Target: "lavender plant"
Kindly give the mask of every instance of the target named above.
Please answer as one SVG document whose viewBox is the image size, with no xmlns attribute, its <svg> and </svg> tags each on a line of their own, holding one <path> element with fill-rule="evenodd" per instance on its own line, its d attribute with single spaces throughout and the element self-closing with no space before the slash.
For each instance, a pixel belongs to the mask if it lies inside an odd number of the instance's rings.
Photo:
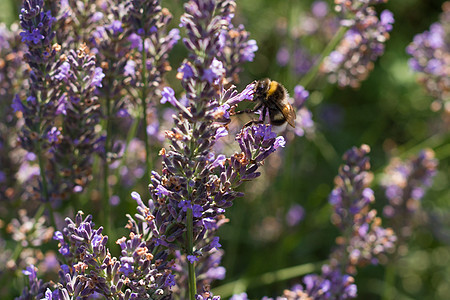
<svg viewBox="0 0 450 300">
<path fill-rule="evenodd" d="M 197 295 L 194 263 L 213 249 L 220 247 L 219 239 L 213 234 L 222 223 L 224 209 L 231 206 L 233 199 L 243 194 L 234 190 L 243 182 L 260 176 L 257 170 L 264 160 L 279 147 L 284 145 L 284 139 L 272 132 L 270 126 L 263 124 L 242 129 L 237 138 L 241 151 L 228 158 L 223 155 L 215 155 L 211 150 L 216 140 L 227 134 L 226 125 L 230 119 L 230 109 L 244 99 L 251 99 L 252 85 L 248 86 L 241 95 L 234 92 L 234 86 L 225 91 L 221 86 L 227 72 L 219 57 L 225 57 L 228 61 L 230 79 L 242 60 L 251 60 L 255 46 L 250 43 L 250 50 L 246 50 L 247 34 L 241 41 L 231 40 L 229 48 L 243 49 L 234 56 L 223 56 L 226 45 L 218 43 L 226 30 L 231 31 L 230 23 L 235 4 L 231 1 L 192 1 L 185 5 L 186 12 L 182 19 L 182 26 L 186 28 L 188 36 L 184 41 L 190 53 L 180 69 L 182 76 L 182 85 L 186 90 L 186 103 L 177 100 L 172 89 L 164 88 L 162 102 L 168 101 L 179 111 L 173 115 L 176 126 L 165 134 L 171 143 L 169 150 L 161 150 L 163 161 L 162 176 L 153 171 L 150 187 L 151 201 L 148 208 L 136 193 L 132 194 L 139 204 L 138 222 L 130 219 L 131 238 L 140 238 L 138 244 L 144 243 L 151 256 L 160 256 L 169 251 L 180 250 L 188 265 L 189 297 L 193 300 Z M 64 232 L 72 244 L 66 243 L 59 233 L 55 236 L 61 244 L 60 253 L 69 255 L 69 264 L 73 269 L 64 272 L 65 287 L 59 290 L 60 297 L 79 294 L 85 296 L 95 291 L 108 296 L 117 294 L 117 287 L 94 283 L 102 282 L 102 272 L 86 276 L 89 270 L 98 270 L 109 264 L 109 256 L 105 246 L 107 241 L 101 234 L 101 229 L 91 232 L 92 225 L 89 218 L 83 221 L 78 214 L 76 225 L 79 229 L 74 228 L 73 222 L 66 220 L 68 226 Z M 206 286 L 201 286 L 204 290 L 199 293 L 206 297 L 209 293 Z M 135 276 L 137 271 L 129 269 L 124 275 Z M 212 279 L 200 277 L 202 282 L 207 283 Z M 130 264 L 129 259 L 121 258 L 122 263 Z M 168 263 L 163 256 L 161 261 L 164 265 Z M 124 239 L 120 243 L 124 252 Z M 94 262 L 91 257 L 98 257 Z"/>
<path fill-rule="evenodd" d="M 85 297 L 96 293 L 116 299 L 127 299 L 131 298 L 138 299 L 167 299 L 171 293 L 166 289 L 172 285 L 172 276 L 167 268 L 167 261 L 151 254 L 146 247 L 140 236 L 131 233 L 129 239 L 123 237 L 117 241 L 122 250 L 119 258 L 112 257 L 106 245 L 109 237 L 102 234 L 103 228 L 94 229 L 91 216 L 82 217 L 83 213 L 79 212 L 74 221 L 66 217 L 66 226 L 62 232 L 56 232 L 54 238 L 60 242 L 60 252 L 65 258 L 67 265 L 62 265 L 60 273 L 62 286 L 58 286 L 58 296 L 63 299 L 69 297 Z"/>
<path fill-rule="evenodd" d="M 430 149 L 424 149 L 417 156 L 404 161 L 397 158 L 392 159 L 385 171 L 382 184 L 385 189 L 385 194 L 388 201 L 383 210 L 384 214 L 387 218 L 398 238 L 395 251 L 391 257 L 391 265 L 386 268 L 385 281 L 386 281 L 385 298 L 393 297 L 393 292 L 392 288 L 396 278 L 396 268 L 400 257 L 405 256 L 408 251 L 408 242 L 417 223 L 421 200 L 424 196 L 426 189 L 431 186 L 432 180 L 436 172 L 438 163 L 434 156 L 434 152 Z"/>
<path fill-rule="evenodd" d="M 309 85 L 319 72 L 327 75 L 330 82 L 335 83 L 342 87 L 349 86 L 355 88 L 359 87 L 361 81 L 365 80 L 373 68 L 375 60 L 384 53 L 384 44 L 389 38 L 389 33 L 394 22 L 393 14 L 386 9 L 378 17 L 373 5 L 386 2 L 388 0 L 372 1 L 343 1 L 339 0 L 334 2 L 338 16 L 329 13 L 326 2 L 319 1 L 313 2 L 311 14 L 305 15 L 297 28 L 292 34 L 295 41 L 295 47 L 292 51 L 293 61 L 293 69 L 298 75 L 303 75 L 300 84 L 305 87 Z M 291 53 L 286 47 L 281 47 L 278 56 L 278 60 L 282 65 L 286 65 L 290 59 Z M 308 38 L 315 38 L 315 44 L 321 44 L 320 48 L 313 51 L 302 46 L 302 41 Z M 321 55 L 314 55 L 317 51 Z"/>
<path fill-rule="evenodd" d="M 13 101 L 12 106 L 15 112 L 20 112 L 21 117 L 24 119 L 24 124 L 19 135 L 19 139 L 21 147 L 28 151 L 35 153 L 37 157 L 39 165 L 41 178 L 39 186 L 35 187 L 37 197 L 47 203 L 51 212 L 50 199 L 50 192 L 48 184 L 48 175 L 46 171 L 46 164 L 47 162 L 45 154 L 49 148 L 54 132 L 52 131 L 54 119 L 57 113 L 58 103 L 57 95 L 53 92 L 51 74 L 56 65 L 56 56 L 57 52 L 60 48 L 56 45 L 52 47 L 52 41 L 56 33 L 52 29 L 52 25 L 55 20 L 51 15 L 50 11 L 44 11 L 43 0 L 32 0 L 24 2 L 20 17 L 20 23 L 23 30 L 20 34 L 28 49 L 24 57 L 30 68 L 29 79 L 29 89 L 24 102 L 21 98 L 21 95 L 16 95 Z"/>
<path fill-rule="evenodd" d="M 225 268 L 220 265 L 223 252 L 217 229 L 229 221 L 225 216 L 237 197 L 244 195 L 239 186 L 260 176 L 260 168 L 269 157 L 281 160 L 279 150 L 287 141 L 275 133 L 271 125 L 261 124 L 241 127 L 233 115 L 241 101 L 253 99 L 253 84 L 248 84 L 241 93 L 235 87 L 244 63 L 253 60 L 257 46 L 242 25 L 232 25 L 236 3 L 231 0 L 190 0 L 184 6 L 185 12 L 181 18 L 182 33 L 168 27 L 172 16 L 157 0 L 46 1 L 46 11 L 43 0 L 25 0 L 21 15 L 22 39 L 28 48 L 23 57 L 29 68 L 24 71 L 21 59 L 23 49 L 15 43 L 18 35 L 0 32 L 0 115 L 5 117 L 0 123 L 0 199 L 17 200 L 22 189 L 26 191 L 20 198 L 26 202 L 28 212 L 20 211 L 19 218 L 6 222 L 0 218 L 0 262 L 8 268 L 0 268 L 0 287 L 19 268 L 31 263 L 23 272 L 30 282 L 18 299 L 67 299 L 95 298 L 120 299 L 221 299 L 210 291 L 210 285 L 225 277 Z M 356 297 L 355 273 L 360 266 L 385 262 L 386 254 L 392 251 L 396 238 L 392 230 L 381 227 L 381 220 L 370 206 L 374 201 L 367 155 L 371 149 L 364 145 L 346 153 L 329 200 L 334 209 L 332 220 L 342 234 L 321 273 L 304 276 L 302 283 L 284 292 L 278 299 L 347 299 Z M 386 0 L 346 1 L 336 0 L 336 8 L 341 20 L 341 29 L 337 28 L 337 17 L 329 15 L 324 1 L 313 4 L 309 26 L 300 35 L 321 33 L 328 44 L 320 56 L 313 55 L 294 67 L 298 73 L 308 72 L 301 84 L 296 86 L 291 101 L 297 112 L 295 132 L 287 132 L 288 142 L 295 136 L 313 135 L 315 128 L 311 113 L 305 106 L 309 93 L 305 88 L 317 74 L 319 67 L 341 86 L 357 87 L 368 75 L 376 58 L 382 54 L 393 23 L 392 13 L 386 11 L 378 16 L 372 6 Z M 92 206 L 102 197 L 102 227 L 95 227 L 91 216 L 84 217 L 81 211 L 72 219 L 66 217 L 64 228 L 54 234 L 54 238 L 59 244 L 59 279 L 46 272 L 46 249 L 53 247 L 48 241 L 52 228 L 46 227 L 42 208 L 27 200 L 33 197 L 64 213 L 58 205 L 60 199 L 79 199 L 72 194 L 85 192 L 89 182 L 98 175 L 102 175 L 103 192 L 95 190 L 84 199 Z M 394 174 L 387 183 L 391 203 L 384 211 L 393 216 L 410 216 L 436 168 L 436 162 L 428 151 L 411 163 L 387 169 Z M 137 203 L 137 214 L 127 216 L 129 234 L 116 241 L 118 255 L 108 239 L 116 234 L 112 225 L 111 205 L 129 206 L 127 200 L 117 196 L 132 187 L 141 192 L 141 177 L 150 178 L 149 194 L 142 197 L 134 191 L 131 198 Z M 187 55 L 175 76 L 180 82 L 164 82 L 164 76 L 171 70 L 169 55 L 181 34 Z M 297 226 L 305 214 L 302 206 L 294 204 L 286 217 L 289 226 Z M 445 73 L 440 72 L 438 92 L 446 96 Z M 16 126 L 20 126 L 19 141 L 23 151 L 18 154 L 14 143 Z M 11 235 L 11 240 L 18 245 L 14 251 L 1 234 L 5 231 Z M 96 169 L 95 153 L 101 156 L 102 171 Z M 442 30 L 430 30 L 424 45 Z M 80 203 L 66 201 L 65 206 L 77 210 Z M 155 152 L 163 143 L 162 135 L 167 139 L 157 158 Z M 12 70 L 29 77 L 25 83 Z M 418 54 L 420 46 L 413 44 L 411 53 Z M 441 56 L 440 48 L 434 51 L 432 60 Z M 405 177 L 401 183 L 396 182 L 401 171 Z M 244 293 L 231 299 L 248 299 Z M 8 210 L 2 206 L 0 212 L 2 218 Z M 18 122 L 11 119 L 12 112 L 18 116 Z M 303 54 L 298 51 L 294 55 L 295 60 Z M 433 70 L 427 63 L 426 72 Z"/>
<path fill-rule="evenodd" d="M 309 111 L 305 104 L 309 96 L 309 92 L 301 85 L 297 85 L 294 89 L 294 106 L 296 109 L 296 126 L 294 131 L 297 136 L 303 136 L 307 133 L 311 133 L 314 132 L 314 123 L 312 119 L 312 114 L 310 110 Z"/>
<path fill-rule="evenodd" d="M 404 253 L 407 249 L 405 244 L 412 233 L 414 221 L 420 207 L 420 200 L 424 197 L 426 189 L 432 184 L 432 180 L 436 172 L 438 163 L 434 156 L 434 152 L 430 149 L 424 149 L 417 156 L 402 162 L 399 158 L 393 158 L 386 169 L 382 184 L 385 189 L 385 193 L 389 203 L 384 207 L 383 212 L 388 219 L 398 238 L 398 252 Z"/>
<path fill-rule="evenodd" d="M 20 297 L 16 298 L 18 300 L 33 299 L 31 298 L 40 299 L 52 299 L 52 295 L 45 292 L 48 288 L 49 284 L 48 283 L 44 283 L 42 279 L 38 279 L 37 274 L 37 268 L 32 264 L 22 271 L 24 275 L 28 276 L 29 282 L 29 286 L 24 288 Z"/>
<path fill-rule="evenodd" d="M 188 38 L 182 40 L 190 52 L 179 71 L 182 85 L 186 92 L 186 101 L 177 100 L 171 88 L 164 88 L 162 102 L 170 102 L 179 112 L 173 115 L 175 126 L 171 131 L 166 131 L 166 136 L 171 144 L 168 150 L 162 148 L 163 166 L 162 174 L 153 171 L 150 187 L 151 199 L 148 206 L 139 201 L 139 220 L 149 222 L 152 238 L 160 245 L 172 250 L 180 250 L 188 262 L 189 299 L 193 299 L 200 293 L 202 298 L 210 295 L 206 286 L 204 290 L 197 292 L 195 265 L 201 257 L 214 248 L 220 248 L 219 239 L 213 234 L 219 226 L 226 208 L 232 205 L 232 200 L 243 194 L 234 190 L 245 180 L 249 180 L 259 176 L 257 170 L 262 161 L 279 147 L 284 145 L 284 140 L 271 131 L 271 127 L 264 124 L 242 129 L 236 138 L 241 151 L 228 158 L 223 155 L 216 155 L 211 149 L 219 138 L 227 134 L 226 126 L 230 119 L 229 109 L 242 100 L 251 98 L 252 85 L 240 94 L 233 92 L 233 87 L 221 95 L 220 83 L 227 74 L 223 64 L 219 59 L 224 46 L 219 42 L 223 31 L 228 28 L 235 5 L 234 1 L 190 1 L 185 6 L 186 12 L 181 19 L 181 24 L 186 30 Z"/>
<path fill-rule="evenodd" d="M 339 174 L 335 179 L 336 187 L 330 194 L 329 201 L 334 206 L 334 212 L 332 216 L 332 223 L 339 228 L 343 234 L 338 243 L 339 247 L 332 256 L 332 264 L 338 264 L 344 267 L 342 269 L 351 274 L 355 274 L 355 268 L 362 265 L 379 263 L 377 257 L 385 253 L 391 251 L 397 238 L 391 228 L 381 228 L 381 220 L 377 215 L 376 209 L 370 209 L 370 205 L 375 201 L 373 190 L 369 188 L 372 178 L 371 174 L 369 173 L 370 165 L 367 155 L 371 150 L 367 145 L 363 145 L 359 148 L 353 148 L 345 153 L 344 158 L 346 164 L 340 167 Z M 343 250 L 347 261 L 341 259 Z"/>
<path fill-rule="evenodd" d="M 103 126 L 103 137 L 100 155 L 102 159 L 102 202 L 104 209 L 102 212 L 102 222 L 107 229 L 111 229 L 111 208 L 109 204 L 111 194 L 109 181 L 110 173 L 110 164 L 117 160 L 121 145 L 118 143 L 120 136 L 114 134 L 116 128 L 124 117 L 128 116 L 127 110 L 131 103 L 130 97 L 125 97 L 126 78 L 124 75 L 127 62 L 127 57 L 131 47 L 128 39 L 130 32 L 124 29 L 123 21 L 126 16 L 127 10 L 124 3 L 117 1 L 112 1 L 103 4 L 104 11 L 99 19 L 100 24 L 95 29 L 93 33 L 92 45 L 91 47 L 96 49 L 97 59 L 101 64 L 105 76 L 98 95 L 102 108 Z"/>
<path fill-rule="evenodd" d="M 411 57 L 409 61 L 410 68 L 414 71 L 419 73 L 419 81 L 436 100 L 432 105 L 433 110 L 439 110 L 442 106 L 447 112 L 450 101 L 450 70 L 449 66 L 450 56 L 450 2 L 446 2 L 442 6 L 443 12 L 440 17 L 440 21 L 432 24 L 429 30 L 415 36 L 413 40 L 408 46 L 406 50 Z"/>
<path fill-rule="evenodd" d="M 303 286 L 297 285 L 291 290 L 285 292 L 284 296 L 288 299 L 351 299 L 357 297 L 357 289 L 353 277 L 356 273 L 358 267 L 370 264 L 377 264 L 383 255 L 392 251 L 396 241 L 396 237 L 392 229 L 381 227 L 381 221 L 375 209 L 369 209 L 375 200 L 373 192 L 369 187 L 372 177 L 369 172 L 370 164 L 367 155 L 371 150 L 366 144 L 358 148 L 354 147 L 346 152 L 343 157 L 346 163 L 339 168 L 339 173 L 335 180 L 336 185 L 329 197 L 329 201 L 333 206 L 332 222 L 341 231 L 342 235 L 336 239 L 337 246 L 330 255 L 330 262 L 322 266 L 322 275 L 311 274 L 303 277 Z"/>
<path fill-rule="evenodd" d="M 242 66 L 245 62 L 252 61 L 258 48 L 255 40 L 249 38 L 250 34 L 247 32 L 242 24 L 235 28 L 230 22 L 228 28 L 223 29 L 220 36 L 221 50 L 218 54 L 218 59 L 223 63 L 225 70 L 225 76 L 224 83 L 227 84 L 239 82 L 239 74 L 242 70 Z"/>
<path fill-rule="evenodd" d="M 57 44 L 50 46 L 55 34 L 51 27 L 56 20 L 49 11 L 44 12 L 43 1 L 25 1 L 21 16 L 21 24 L 24 30 L 21 34 L 22 40 L 28 45 L 28 52 L 25 57 L 31 69 L 30 76 L 30 90 L 26 103 L 17 95 L 12 105 L 13 109 L 21 114 L 25 120 L 25 124 L 19 136 L 21 146 L 28 151 L 36 153 L 40 168 L 41 181 L 36 193 L 47 203 L 58 201 L 67 198 L 69 194 L 81 192 L 92 178 L 91 172 L 92 154 L 99 151 L 99 138 L 94 128 L 99 122 L 99 106 L 94 92 L 97 87 L 101 87 L 101 81 L 104 76 L 101 68 L 95 66 L 95 59 L 90 53 L 86 46 L 82 44 L 77 54 L 74 50 L 68 54 L 61 54 L 61 46 Z"/>
<path fill-rule="evenodd" d="M 90 215 L 83 219 L 83 213 L 79 211 L 73 222 L 70 218 L 66 218 L 66 225 L 62 232 L 56 231 L 53 238 L 59 242 L 59 251 L 62 255 L 66 264 L 62 264 L 59 273 L 60 279 L 57 285 L 51 282 L 46 283 L 37 279 L 35 266 L 31 265 L 23 272 L 31 278 L 29 288 L 25 288 L 22 294 L 18 299 L 28 299 L 33 296 L 39 299 L 76 299 L 102 295 L 106 298 L 115 299 L 171 299 L 169 289 L 174 283 L 171 273 L 169 261 L 163 256 L 154 257 L 145 246 L 140 236 L 131 233 L 128 239 L 124 237 L 117 241 L 122 250 L 120 258 L 112 257 L 106 245 L 109 237 L 102 234 L 103 227 L 95 229 Z"/>
<path fill-rule="evenodd" d="M 17 132 L 16 123 L 11 105 L 14 94 L 19 92 L 19 87 L 22 83 L 23 77 L 19 75 L 25 73 L 23 61 L 24 50 L 23 45 L 20 41 L 19 30 L 17 23 L 8 28 L 4 24 L 0 24 L 0 199 L 11 202 L 20 196 L 21 192 L 16 186 L 17 181 L 15 176 L 20 166 L 20 161 L 21 155 L 16 154 L 18 148 L 15 144 L 15 141 Z"/>
<path fill-rule="evenodd" d="M 140 115 L 145 133 L 144 141 L 146 154 L 145 159 L 146 168 L 145 173 L 150 175 L 151 165 L 151 152 L 148 129 L 149 123 L 149 112 L 153 106 L 156 106 L 156 97 L 160 96 L 164 73 L 171 70 L 168 60 L 169 53 L 180 37 L 178 29 L 173 29 L 167 32 L 167 28 L 172 18 L 172 16 L 166 8 L 161 8 L 160 1 L 146 1 L 136 0 L 129 3 L 129 11 L 126 21 L 130 31 L 129 39 L 131 43 L 131 47 L 135 49 L 133 57 L 127 61 L 125 72 L 136 92 L 136 100 L 140 101 Z M 140 65 L 140 69 L 135 68 Z"/>
<path fill-rule="evenodd" d="M 323 1 L 314 1 L 311 5 L 311 10 L 299 16 L 297 21 L 289 32 L 283 32 L 283 34 L 287 34 L 286 41 L 279 49 L 277 53 L 277 61 L 280 66 L 286 66 L 290 68 L 292 73 L 297 77 L 305 76 L 311 69 L 317 61 L 319 54 L 325 47 L 327 43 L 331 40 L 338 30 L 340 26 L 339 19 L 335 14 L 331 13 L 327 2 Z"/>
<path fill-rule="evenodd" d="M 69 195 L 82 192 L 93 177 L 92 172 L 93 154 L 99 151 L 100 138 L 95 128 L 100 123 L 100 107 L 97 96 L 94 94 L 97 88 L 102 86 L 101 82 L 104 76 L 101 68 L 96 66 L 95 56 L 91 53 L 84 43 L 76 52 L 72 50 L 68 55 L 61 56 L 58 68 L 53 75 L 54 79 L 60 86 L 60 93 L 56 115 L 62 115 L 61 128 L 53 126 L 48 135 L 51 147 L 50 154 L 52 190 L 52 198 L 65 199 Z"/>
<path fill-rule="evenodd" d="M 373 7 L 368 6 L 386 1 L 358 1 L 336 1 L 336 11 L 341 14 L 341 25 L 348 29 L 334 51 L 333 51 L 325 58 L 321 67 L 321 72 L 328 73 L 328 79 L 333 83 L 337 82 L 340 87 L 349 86 L 355 88 L 359 87 L 361 81 L 365 80 L 373 68 L 373 62 L 384 53 L 384 44 L 389 38 L 389 32 L 392 30 L 394 21 L 393 15 L 389 10 L 384 10 L 378 18 Z"/>
<path fill-rule="evenodd" d="M 82 43 L 86 43 L 90 49 L 98 37 L 97 31 L 98 27 L 102 26 L 103 19 L 105 16 L 107 5 L 107 1 L 68 0 L 64 1 L 48 0 L 46 2 L 52 13 L 56 19 L 55 25 L 56 31 L 56 40 L 64 48 L 78 48 Z"/>
</svg>

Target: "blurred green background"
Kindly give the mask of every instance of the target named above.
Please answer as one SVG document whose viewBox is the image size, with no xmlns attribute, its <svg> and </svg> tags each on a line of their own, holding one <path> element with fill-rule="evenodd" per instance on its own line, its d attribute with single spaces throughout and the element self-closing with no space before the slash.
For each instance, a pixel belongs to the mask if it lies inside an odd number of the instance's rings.
<svg viewBox="0 0 450 300">
<path fill-rule="evenodd" d="M 219 230 L 224 253 L 223 265 L 227 270 L 226 280 L 216 283 L 216 292 L 226 297 L 247 290 L 250 299 L 280 295 L 283 290 L 298 282 L 305 271 L 319 271 L 317 266 L 328 257 L 338 232 L 330 223 L 331 208 L 326 199 L 334 186 L 333 181 L 345 150 L 363 143 L 370 145 L 372 169 L 375 173 L 375 182 L 393 154 L 405 158 L 418 153 L 421 148 L 431 147 L 439 160 L 439 170 L 433 185 L 424 198 L 423 205 L 428 221 L 415 231 L 410 241 L 409 253 L 402 258 L 397 268 L 395 299 L 449 299 L 450 291 L 450 204 L 449 173 L 450 151 L 449 116 L 429 110 L 432 99 L 416 81 L 416 76 L 408 67 L 405 49 L 415 35 L 422 32 L 438 19 L 443 1 L 433 0 L 391 0 L 386 4 L 377 6 L 377 12 L 387 8 L 394 13 L 395 23 L 390 39 L 386 44 L 386 52 L 376 63 L 373 71 L 359 89 L 339 88 L 320 77 L 309 86 L 311 94 L 306 106 L 312 110 L 317 132 L 314 136 L 295 138 L 289 143 L 280 157 L 270 162 L 261 178 L 243 187 L 247 197 L 238 199 L 227 212 L 230 222 Z M 301 78 L 293 75 L 289 66 L 280 67 L 276 59 L 277 50 L 283 45 L 290 43 L 288 36 L 281 34 L 277 24 L 286 24 L 288 32 L 310 8 L 312 1 L 297 1 L 248 0 L 238 1 L 235 24 L 243 23 L 259 47 L 254 62 L 245 64 L 239 88 L 254 80 L 266 77 L 282 82 L 291 93 Z M 369 266 L 359 271 L 356 277 L 359 299 L 380 299 L 383 292 L 384 266 Z M 130 190 L 119 191 L 122 201 L 119 207 L 115 209 L 117 230 L 121 231 L 126 222 L 125 211 L 131 214 L 135 213 L 135 204 L 129 197 Z M 0 5 L 0 21 L 10 23 L 17 20 L 17 12 L 21 1 L 1 0 Z M 296 227 L 288 227 L 285 220 L 288 209 L 296 202 L 305 208 L 305 217 Z M 185 53 L 180 42 L 171 55 L 173 71 L 168 77 L 169 83 L 173 82 L 175 72 Z M 176 28 L 184 1 L 162 1 L 175 17 L 172 25 Z M 386 201 L 382 190 L 374 183 L 377 200 L 375 206 L 380 209 Z M 328 119 L 338 115 L 334 124 Z M 146 190 L 143 185 L 136 190 Z"/>
</svg>

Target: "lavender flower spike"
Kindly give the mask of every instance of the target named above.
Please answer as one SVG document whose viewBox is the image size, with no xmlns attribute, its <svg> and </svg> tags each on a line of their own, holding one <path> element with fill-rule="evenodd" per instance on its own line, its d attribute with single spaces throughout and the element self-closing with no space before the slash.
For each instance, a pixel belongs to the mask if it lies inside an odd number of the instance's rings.
<svg viewBox="0 0 450 300">
<path fill-rule="evenodd" d="M 389 202 L 384 208 L 383 213 L 390 221 L 395 231 L 399 237 L 399 246 L 401 246 L 412 233 L 414 218 L 418 209 L 420 208 L 420 202 L 424 195 L 427 188 L 431 186 L 432 180 L 436 172 L 438 162 L 434 157 L 434 153 L 431 149 L 427 149 L 420 152 L 418 156 L 414 157 L 403 162 L 396 158 L 394 158 L 386 169 L 384 178 L 382 184 L 385 189 L 386 196 Z"/>
<path fill-rule="evenodd" d="M 341 248 L 336 250 L 332 255 L 331 265 L 336 264 L 341 265 L 344 271 L 354 275 L 357 266 L 364 265 L 368 263 L 374 264 L 378 263 L 377 256 L 393 250 L 396 238 L 392 229 L 381 227 L 381 219 L 376 216 L 376 210 L 370 209 L 370 205 L 375 201 L 374 193 L 369 187 L 372 177 L 369 171 L 370 167 L 369 159 L 366 155 L 370 152 L 370 148 L 366 145 L 362 145 L 359 149 L 355 147 L 347 151 L 344 155 L 345 164 L 340 167 L 338 176 L 335 179 L 336 186 L 329 196 L 329 202 L 333 205 L 334 211 L 332 218 L 333 223 L 345 234 L 339 239 Z M 351 236 L 347 232 L 352 232 Z"/>
<path fill-rule="evenodd" d="M 443 11 L 440 17 L 440 21 L 431 25 L 429 30 L 415 36 L 413 40 L 406 49 L 407 53 L 411 56 L 409 63 L 411 69 L 419 74 L 418 80 L 436 100 L 432 105 L 432 110 L 437 110 L 443 107 L 447 112 L 450 108 L 450 68 L 448 67 L 450 59 L 450 2 L 446 2 L 442 5 Z"/>
<path fill-rule="evenodd" d="M 349 28 L 341 42 L 336 48 L 324 61 L 321 67 L 321 71 L 328 74 L 329 81 L 333 83 L 337 82 L 340 87 L 349 86 L 355 88 L 359 87 L 361 81 L 365 80 L 374 66 L 374 61 L 384 53 L 384 44 L 389 38 L 389 33 L 392 29 L 392 25 L 394 22 L 393 14 L 388 10 L 384 10 L 379 18 L 374 8 L 368 5 L 384 2 L 383 0 L 363 1 L 358 0 L 352 1 L 348 1 L 338 0 L 336 8 L 341 14 L 342 19 L 341 24 Z"/>
<path fill-rule="evenodd" d="M 91 54 L 84 43 L 76 52 L 72 50 L 67 56 L 62 57 L 66 59 L 53 74 L 54 81 L 66 84 L 65 92 L 59 95 L 57 113 L 63 120 L 62 127 L 57 140 L 51 143 L 51 148 L 53 155 L 50 160 L 51 164 L 52 177 L 60 180 L 51 182 L 49 187 L 53 198 L 62 199 L 73 193 L 81 193 L 92 178 L 92 157 L 99 147 L 100 137 L 95 128 L 100 122 L 100 106 L 95 95 L 103 77 L 102 69 L 96 66 L 95 56 Z"/>
<path fill-rule="evenodd" d="M 74 298 L 81 297 L 87 297 L 94 294 L 100 294 L 107 298 L 111 298 L 125 300 L 130 299 L 168 299 L 171 293 L 170 289 L 173 284 L 173 278 L 166 257 L 162 256 L 155 257 L 149 250 L 141 236 L 131 232 L 129 238 L 122 237 L 116 242 L 121 248 L 120 258 L 112 257 L 106 245 L 108 237 L 102 234 L 103 228 L 95 229 L 90 215 L 83 219 L 83 213 L 79 211 L 74 220 L 66 218 L 66 226 L 62 232 L 56 232 L 53 238 L 59 242 L 60 250 L 68 265 L 61 265 L 60 276 L 60 282 L 57 292 L 61 299 L 68 299 L 66 295 Z"/>
<path fill-rule="evenodd" d="M 25 0 L 19 18 L 23 32 L 21 32 L 22 40 L 28 46 L 28 50 L 23 57 L 30 67 L 29 78 L 29 86 L 26 101 L 23 101 L 20 96 L 16 96 L 13 106 L 14 110 L 21 112 L 25 122 L 19 134 L 19 140 L 21 147 L 28 151 L 36 154 L 39 161 L 41 181 L 38 187 L 40 196 L 44 201 L 50 202 L 50 194 L 47 182 L 46 161 L 42 153 L 48 149 L 53 138 L 58 138 L 51 133 L 57 133 L 54 129 L 54 120 L 57 114 L 58 99 L 57 94 L 57 88 L 52 81 L 49 75 L 57 68 L 56 55 L 61 48 L 58 44 L 51 45 L 53 39 L 55 35 L 52 26 L 55 20 L 51 15 L 50 11 L 45 12 L 43 6 L 43 0 Z"/>
<path fill-rule="evenodd" d="M 146 240 L 149 246 L 156 244 L 171 251 L 180 251 L 180 259 L 188 269 L 189 298 L 202 297 L 208 298 L 206 288 L 195 281 L 195 268 L 199 268 L 207 262 L 206 256 L 221 245 L 215 234 L 219 226 L 223 224 L 225 209 L 230 206 L 235 198 L 244 194 L 235 190 L 243 181 L 253 179 L 259 176 L 257 170 L 264 160 L 278 148 L 284 146 L 284 139 L 271 131 L 271 127 L 264 124 L 242 129 L 237 138 L 241 151 L 228 158 L 224 155 L 214 153 L 214 144 L 228 132 L 225 126 L 230 122 L 230 110 L 242 100 L 251 98 L 251 85 L 241 93 L 235 93 L 235 87 L 225 88 L 229 75 L 237 70 L 233 65 L 239 60 L 240 54 L 229 60 L 223 60 L 224 48 L 230 36 L 229 32 L 235 29 L 230 25 L 236 2 L 227 0 L 191 0 L 185 4 L 185 13 L 181 18 L 181 27 L 185 29 L 187 37 L 182 40 L 189 53 L 179 69 L 178 77 L 185 92 L 185 101 L 177 100 L 174 90 L 168 87 L 163 90 L 162 101 L 170 102 L 176 109 L 173 128 L 164 132 L 170 143 L 168 149 L 163 148 L 160 152 L 163 162 L 162 174 L 153 171 L 149 187 L 151 200 L 147 206 L 135 195 L 133 196 L 139 202 L 137 220 L 132 227 L 148 233 Z M 246 59 L 250 58 L 248 53 Z"/>
<path fill-rule="evenodd" d="M 338 247 L 330 254 L 330 262 L 322 266 L 322 275 L 313 274 L 305 276 L 303 280 L 303 286 L 298 286 L 290 291 L 284 292 L 288 299 L 318 299 L 322 300 L 341 299 L 352 299 L 357 297 L 357 291 L 353 276 L 356 272 L 356 267 L 365 265 L 378 263 L 378 257 L 393 250 L 396 237 L 391 229 L 381 227 L 381 219 L 376 216 L 376 210 L 371 210 L 369 205 L 375 201 L 373 192 L 369 187 L 371 179 L 369 159 L 367 155 L 370 151 L 369 146 L 363 145 L 358 148 L 354 147 L 346 152 L 343 157 L 345 162 L 339 169 L 339 173 L 335 180 L 336 187 L 329 196 L 329 201 L 333 206 L 334 210 L 331 221 L 341 230 L 342 235 L 336 239 Z"/>
</svg>

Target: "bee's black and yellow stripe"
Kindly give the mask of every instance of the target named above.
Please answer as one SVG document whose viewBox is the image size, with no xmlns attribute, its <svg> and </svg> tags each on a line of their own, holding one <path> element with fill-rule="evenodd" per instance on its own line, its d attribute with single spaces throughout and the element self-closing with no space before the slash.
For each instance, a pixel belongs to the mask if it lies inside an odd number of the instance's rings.
<svg viewBox="0 0 450 300">
<path fill-rule="evenodd" d="M 254 93 L 253 99 L 257 104 L 251 112 L 254 112 L 263 107 L 262 113 L 263 115 L 261 122 L 264 122 L 265 116 L 267 112 L 269 113 L 270 123 L 275 126 L 279 126 L 283 125 L 287 122 L 293 127 L 295 128 L 295 122 L 296 114 L 288 99 L 288 94 L 284 86 L 276 81 L 273 81 L 267 78 L 255 82 Z M 255 123 L 257 121 L 252 121 L 247 124 Z"/>
<path fill-rule="evenodd" d="M 270 81 L 269 88 L 266 94 L 266 98 L 265 103 L 269 111 L 270 121 L 272 125 L 278 126 L 282 125 L 286 122 L 286 118 L 277 106 L 276 103 L 282 102 L 280 104 L 284 105 L 283 101 L 286 101 L 286 93 L 285 89 L 282 85 L 275 81 Z"/>
</svg>

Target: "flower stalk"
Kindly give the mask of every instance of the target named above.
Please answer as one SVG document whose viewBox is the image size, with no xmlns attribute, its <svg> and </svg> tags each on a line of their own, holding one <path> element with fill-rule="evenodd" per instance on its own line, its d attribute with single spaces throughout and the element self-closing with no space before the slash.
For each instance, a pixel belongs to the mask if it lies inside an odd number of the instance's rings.
<svg viewBox="0 0 450 300">
<path fill-rule="evenodd" d="M 316 77 L 325 58 L 329 56 L 330 54 L 336 47 L 341 41 L 348 29 L 348 27 L 341 26 L 328 43 L 316 61 L 314 65 L 308 72 L 300 81 L 300 85 L 307 89 L 311 83 Z"/>
</svg>

